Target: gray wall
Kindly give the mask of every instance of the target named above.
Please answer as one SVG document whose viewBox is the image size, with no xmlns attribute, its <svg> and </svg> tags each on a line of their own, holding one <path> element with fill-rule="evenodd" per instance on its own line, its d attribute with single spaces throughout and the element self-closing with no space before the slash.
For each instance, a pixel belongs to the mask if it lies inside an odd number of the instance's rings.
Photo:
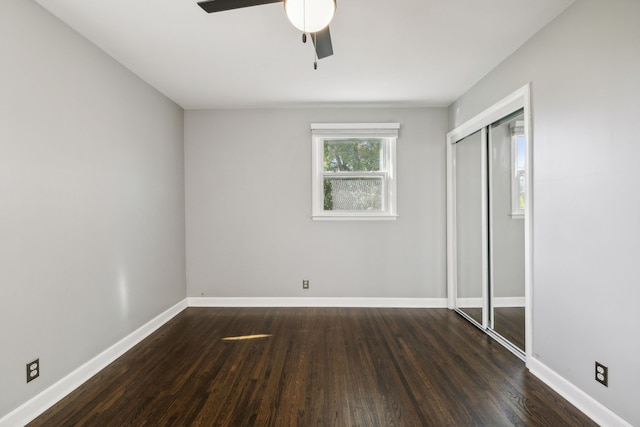
<svg viewBox="0 0 640 427">
<path fill-rule="evenodd" d="M 445 273 L 445 150 L 444 137 L 447 125 L 447 109 L 306 109 L 186 111 L 185 128 L 188 296 L 220 297 L 407 297 L 444 298 L 446 294 Z M 398 167 L 398 221 L 311 221 L 311 145 L 310 122 L 399 122 L 401 126 L 397 147 Z M 310 290 L 302 291 L 301 279 L 310 279 Z"/>
<path fill-rule="evenodd" d="M 638 329 L 640 325 L 640 287 L 638 283 L 637 261 L 640 257 L 640 200 L 638 196 L 640 146 L 638 142 L 640 109 L 640 3 L 636 0 L 577 0 L 574 4 L 471 89 L 450 107 L 450 128 L 455 127 L 528 82 L 532 82 L 534 235 L 533 352 L 542 362 L 634 425 L 640 425 L 637 387 L 640 380 Z M 593 381 L 595 360 L 609 366 L 609 388 Z"/>
<path fill-rule="evenodd" d="M 183 111 L 30 0 L 1 0 L 0 5 L 0 385 L 0 418 L 185 297 L 183 150 Z M 26 385 L 25 364 L 38 356 L 42 366 L 40 378 Z"/>
</svg>

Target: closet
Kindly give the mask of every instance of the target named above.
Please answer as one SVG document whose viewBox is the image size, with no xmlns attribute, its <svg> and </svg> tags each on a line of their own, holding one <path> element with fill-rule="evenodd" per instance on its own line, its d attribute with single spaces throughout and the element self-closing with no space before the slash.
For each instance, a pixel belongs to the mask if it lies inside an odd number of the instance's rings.
<svg viewBox="0 0 640 427">
<path fill-rule="evenodd" d="M 531 185 L 531 142 L 529 128 L 528 85 L 447 134 L 448 180 L 448 306 L 493 337 L 519 357 L 526 361 L 531 339 L 531 276 Z"/>
</svg>

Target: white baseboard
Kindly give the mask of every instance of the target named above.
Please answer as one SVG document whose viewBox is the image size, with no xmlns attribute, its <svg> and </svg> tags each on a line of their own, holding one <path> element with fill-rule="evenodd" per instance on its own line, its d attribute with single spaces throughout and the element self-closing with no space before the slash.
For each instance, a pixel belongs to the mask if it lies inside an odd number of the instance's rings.
<svg viewBox="0 0 640 427">
<path fill-rule="evenodd" d="M 348 298 L 328 297 L 306 298 L 262 297 L 264 298 L 238 298 L 188 297 L 188 305 L 191 307 L 352 307 L 375 308 L 447 308 L 447 298 Z"/>
<path fill-rule="evenodd" d="M 493 306 L 498 308 L 515 307 L 525 307 L 525 297 L 495 297 L 493 300 Z M 483 308 L 483 298 L 457 298 L 457 308 Z"/>
<path fill-rule="evenodd" d="M 493 306 L 498 308 L 519 307 L 525 308 L 525 297 L 524 296 L 520 297 L 495 297 L 493 302 Z"/>
<path fill-rule="evenodd" d="M 592 397 L 571 383 L 541 362 L 537 359 L 531 358 L 527 365 L 531 373 L 536 376 L 590 418 L 595 422 L 602 426 L 615 427 L 632 427 L 632 425 L 626 421 Z"/>
<path fill-rule="evenodd" d="M 10 427 L 23 426 L 34 419 L 85 382 L 167 322 L 183 310 L 188 307 L 186 298 L 142 326 L 124 338 L 37 395 L 0 419 L 0 427 Z"/>
</svg>

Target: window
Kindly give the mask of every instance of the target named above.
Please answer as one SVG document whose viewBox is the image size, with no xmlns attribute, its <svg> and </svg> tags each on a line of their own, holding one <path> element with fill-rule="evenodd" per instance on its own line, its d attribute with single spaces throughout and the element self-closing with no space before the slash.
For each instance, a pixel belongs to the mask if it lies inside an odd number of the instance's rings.
<svg viewBox="0 0 640 427">
<path fill-rule="evenodd" d="M 526 139 L 523 133 L 523 122 L 518 120 L 512 128 L 511 151 L 511 215 L 514 217 L 524 217 L 525 209 L 525 198 L 526 184 L 525 180 L 526 162 Z"/>
<path fill-rule="evenodd" d="M 333 219 L 396 219 L 396 188 L 395 169 L 396 143 L 399 127 L 399 123 L 361 124 L 342 123 L 340 124 L 312 124 L 312 208 L 312 218 L 316 220 Z"/>
</svg>

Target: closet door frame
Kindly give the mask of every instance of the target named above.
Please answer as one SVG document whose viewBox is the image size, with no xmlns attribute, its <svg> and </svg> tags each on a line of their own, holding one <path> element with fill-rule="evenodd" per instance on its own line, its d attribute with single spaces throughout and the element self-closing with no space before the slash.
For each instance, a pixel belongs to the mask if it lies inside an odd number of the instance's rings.
<svg viewBox="0 0 640 427">
<path fill-rule="evenodd" d="M 448 133 L 446 138 L 447 172 L 447 303 L 449 309 L 456 309 L 457 278 L 456 237 L 455 151 L 454 146 L 457 141 L 486 127 L 508 115 L 520 109 L 524 109 L 524 130 L 526 141 L 525 202 L 524 233 L 525 249 L 525 347 L 524 358 L 526 365 L 530 366 L 533 357 L 532 310 L 533 279 L 532 274 L 533 220 L 532 179 L 533 175 L 530 97 L 530 84 L 527 84 Z M 512 351 L 514 351 L 491 332 L 486 315 L 487 310 L 483 310 L 483 329 Z M 488 308 L 489 304 L 488 298 L 484 298 L 483 305 Z M 514 352 L 517 356 L 522 357 L 520 353 Z M 484 289 L 482 295 L 487 295 Z"/>
</svg>

